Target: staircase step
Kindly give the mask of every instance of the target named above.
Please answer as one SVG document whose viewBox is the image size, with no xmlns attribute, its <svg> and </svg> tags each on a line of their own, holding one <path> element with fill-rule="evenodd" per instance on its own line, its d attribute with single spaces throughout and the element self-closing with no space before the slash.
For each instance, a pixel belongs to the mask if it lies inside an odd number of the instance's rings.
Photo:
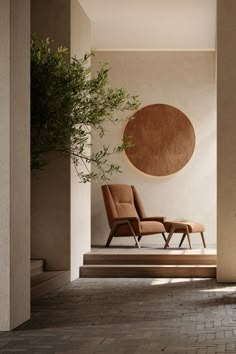
<svg viewBox="0 0 236 354">
<path fill-rule="evenodd" d="M 112 253 L 108 254 L 102 253 L 88 253 L 84 255 L 84 265 L 216 265 L 216 254 L 188 254 L 174 253 L 170 251 L 169 254 L 158 254 L 142 253 L 144 254 L 130 253 L 116 254 Z"/>
<path fill-rule="evenodd" d="M 121 277 L 119 278 L 127 277 L 146 278 L 159 277 L 172 278 L 170 277 L 193 278 L 212 278 L 216 277 L 216 265 L 116 265 L 112 265 L 85 265 L 80 268 L 80 277 L 85 278 L 108 278 Z"/>
<path fill-rule="evenodd" d="M 40 274 L 44 271 L 44 260 L 34 259 L 32 259 L 31 262 L 31 277 Z"/>
<path fill-rule="evenodd" d="M 36 299 L 51 292 L 60 288 L 70 282 L 70 272 L 68 271 L 48 271 L 40 274 L 36 275 L 31 278 L 31 295 L 32 299 Z"/>
</svg>

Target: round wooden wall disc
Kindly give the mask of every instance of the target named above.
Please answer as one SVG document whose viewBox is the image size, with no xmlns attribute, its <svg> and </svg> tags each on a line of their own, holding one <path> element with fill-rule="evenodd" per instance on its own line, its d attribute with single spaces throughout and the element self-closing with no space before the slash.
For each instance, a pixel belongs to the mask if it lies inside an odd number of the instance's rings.
<svg viewBox="0 0 236 354">
<path fill-rule="evenodd" d="M 184 167 L 191 158 L 195 147 L 195 134 L 194 129 L 190 121 L 186 115 L 178 109 L 169 105 L 163 104 L 154 104 L 145 107 L 136 112 L 132 119 L 129 120 L 124 131 L 124 139 L 131 142 L 135 145 L 125 150 L 127 156 L 130 161 L 136 168 L 145 173 L 154 176 L 166 176 L 175 173 Z"/>
</svg>

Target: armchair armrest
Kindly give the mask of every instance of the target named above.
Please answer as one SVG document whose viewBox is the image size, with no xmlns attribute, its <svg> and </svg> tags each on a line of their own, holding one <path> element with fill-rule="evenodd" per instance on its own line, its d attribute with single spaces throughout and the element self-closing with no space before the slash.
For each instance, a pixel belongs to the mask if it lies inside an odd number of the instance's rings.
<svg viewBox="0 0 236 354">
<path fill-rule="evenodd" d="M 166 219 L 166 217 L 159 216 L 155 216 L 153 217 L 146 217 L 141 220 L 144 221 L 156 221 L 160 222 L 164 224 L 164 223 Z"/>
<path fill-rule="evenodd" d="M 113 221 L 139 221 L 139 218 L 137 217 L 117 217 L 113 218 Z"/>
</svg>

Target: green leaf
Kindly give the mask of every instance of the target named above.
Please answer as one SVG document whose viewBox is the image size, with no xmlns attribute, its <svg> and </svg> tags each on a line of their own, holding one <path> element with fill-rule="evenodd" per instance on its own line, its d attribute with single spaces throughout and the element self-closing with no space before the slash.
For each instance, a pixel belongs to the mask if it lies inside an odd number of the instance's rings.
<svg viewBox="0 0 236 354">
<path fill-rule="evenodd" d="M 74 164 L 81 182 L 85 183 L 94 179 L 107 180 L 113 173 L 120 172 L 120 167 L 109 162 L 109 158 L 112 154 L 121 152 L 132 145 L 130 137 L 115 148 L 105 146 L 99 151 L 95 152 L 88 156 L 87 151 L 92 145 L 90 141 L 92 133 L 94 137 L 102 138 L 106 132 L 104 127 L 108 121 L 115 123 L 123 120 L 116 113 L 136 110 L 140 104 L 138 96 L 130 95 L 124 88 L 112 88 L 109 83 L 109 74 L 110 68 L 108 63 L 102 63 L 95 77 L 91 78 L 90 58 L 96 54 L 94 50 L 85 54 L 82 59 L 70 58 L 68 49 L 60 46 L 56 49 L 53 40 L 48 38 L 41 40 L 34 33 L 31 44 L 31 169 L 42 169 L 48 162 L 48 153 L 53 151 L 64 157 L 70 156 Z M 91 165 L 93 172 L 89 172 Z"/>
</svg>

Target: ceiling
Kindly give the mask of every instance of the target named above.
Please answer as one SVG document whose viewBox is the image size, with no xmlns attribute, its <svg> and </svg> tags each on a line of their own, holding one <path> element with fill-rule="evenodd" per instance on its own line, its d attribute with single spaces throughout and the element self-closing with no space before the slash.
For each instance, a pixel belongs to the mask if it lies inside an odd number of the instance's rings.
<svg viewBox="0 0 236 354">
<path fill-rule="evenodd" d="M 216 0 L 78 0 L 91 21 L 92 33 L 92 47 L 105 50 L 125 49 L 174 50 L 215 50 L 216 24 Z"/>
</svg>

